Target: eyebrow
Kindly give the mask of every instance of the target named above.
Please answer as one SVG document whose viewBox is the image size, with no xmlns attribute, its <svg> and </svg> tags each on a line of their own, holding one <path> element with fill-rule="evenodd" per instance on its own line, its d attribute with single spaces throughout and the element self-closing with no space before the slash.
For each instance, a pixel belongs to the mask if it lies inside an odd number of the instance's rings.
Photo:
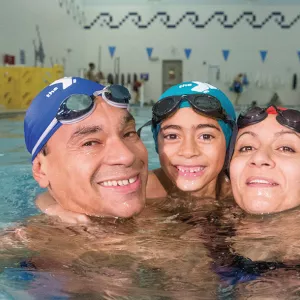
<svg viewBox="0 0 300 300">
<path fill-rule="evenodd" d="M 198 124 L 196 127 L 196 129 L 211 128 L 215 129 L 219 131 L 221 131 L 218 127 L 213 124 Z M 167 125 L 161 128 L 162 131 L 169 129 L 182 130 L 182 127 L 178 125 Z"/>
<path fill-rule="evenodd" d="M 275 138 L 277 138 L 283 135 L 287 134 L 291 134 L 297 136 L 299 138 L 300 138 L 299 134 L 296 132 L 292 130 L 288 131 L 281 131 L 274 134 Z M 243 135 L 249 134 L 254 137 L 257 137 L 257 134 L 253 132 L 249 131 L 247 131 L 243 133 L 237 138 L 237 142 Z"/>
<path fill-rule="evenodd" d="M 133 116 L 128 112 L 126 115 L 126 116 L 123 117 L 120 123 L 120 127 L 124 127 L 126 125 L 131 122 L 134 122 L 135 124 L 135 120 Z"/>
<path fill-rule="evenodd" d="M 76 129 L 78 130 L 74 131 L 69 140 L 69 144 L 71 141 L 71 143 L 78 138 L 90 135 L 102 131 L 102 127 L 98 125 L 90 125 L 86 126 L 82 126 Z"/>
<path fill-rule="evenodd" d="M 254 137 L 258 137 L 256 136 L 258 135 L 251 131 L 247 131 L 243 133 L 237 138 L 236 142 L 237 141 L 243 136 L 247 134 L 248 134 Z"/>
<path fill-rule="evenodd" d="M 296 132 L 292 130 L 287 130 L 289 131 L 283 131 L 276 133 L 275 132 L 275 137 L 277 137 L 281 136 L 285 134 L 291 134 L 297 136 L 299 138 L 300 138 L 299 134 Z"/>
</svg>

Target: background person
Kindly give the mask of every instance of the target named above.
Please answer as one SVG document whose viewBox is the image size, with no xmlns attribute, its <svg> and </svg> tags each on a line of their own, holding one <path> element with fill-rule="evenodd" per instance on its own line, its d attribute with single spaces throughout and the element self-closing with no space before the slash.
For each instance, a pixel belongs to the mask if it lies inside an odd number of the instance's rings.
<svg viewBox="0 0 300 300">
<path fill-rule="evenodd" d="M 93 63 L 89 63 L 89 69 L 86 74 L 86 76 L 85 74 L 86 79 L 96 82 L 99 82 L 99 80 L 95 74 L 95 64 Z"/>
</svg>

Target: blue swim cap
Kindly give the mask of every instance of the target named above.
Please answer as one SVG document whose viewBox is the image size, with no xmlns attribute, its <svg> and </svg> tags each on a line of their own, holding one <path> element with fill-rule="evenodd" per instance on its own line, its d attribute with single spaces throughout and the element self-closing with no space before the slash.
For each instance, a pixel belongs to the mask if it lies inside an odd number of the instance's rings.
<svg viewBox="0 0 300 300">
<path fill-rule="evenodd" d="M 75 94 L 82 94 L 91 96 L 94 92 L 103 90 L 104 86 L 92 81 L 77 77 L 65 77 L 54 82 L 42 90 L 33 100 L 26 113 L 24 123 L 24 133 L 27 150 L 32 154 L 32 162 L 36 156 L 41 150 L 50 138 L 58 129 L 63 124 L 58 121 L 52 129 L 48 131 L 47 129 L 52 122 L 56 121 L 56 115 L 61 104 L 68 97 Z"/>
<path fill-rule="evenodd" d="M 188 95 L 195 94 L 204 94 L 212 96 L 218 99 L 222 107 L 232 121 L 236 121 L 236 116 L 233 104 L 231 102 L 227 96 L 223 92 L 217 88 L 209 84 L 195 81 L 191 81 L 189 82 L 184 82 L 180 84 L 173 86 L 167 90 L 160 96 L 159 101 L 167 97 L 174 96 Z M 228 150 L 230 142 L 232 135 L 232 129 L 230 125 L 222 120 L 217 120 L 222 130 L 225 137 L 226 143 L 226 149 Z M 160 128 L 160 124 L 154 126 L 152 124 L 152 130 L 153 136 L 155 143 L 156 150 L 158 153 L 158 148 L 157 139 Z M 188 101 L 185 100 L 180 103 L 180 108 L 187 107 L 191 107 Z"/>
</svg>

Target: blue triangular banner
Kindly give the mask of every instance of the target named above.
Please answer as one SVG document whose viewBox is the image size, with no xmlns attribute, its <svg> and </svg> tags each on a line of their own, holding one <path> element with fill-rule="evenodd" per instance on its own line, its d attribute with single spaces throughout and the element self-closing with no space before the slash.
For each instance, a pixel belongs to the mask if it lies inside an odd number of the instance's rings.
<svg viewBox="0 0 300 300">
<path fill-rule="evenodd" d="M 153 48 L 149 47 L 146 48 L 146 49 L 148 56 L 148 58 L 152 58 L 151 57 L 153 51 Z"/>
<path fill-rule="evenodd" d="M 113 57 L 115 52 L 116 48 L 115 46 L 109 46 L 108 49 L 109 47 L 109 52 L 111 57 Z"/>
<path fill-rule="evenodd" d="M 192 49 L 188 48 L 186 48 L 184 49 L 186 57 L 188 59 L 189 59 Z"/>
<path fill-rule="evenodd" d="M 260 50 L 260 54 L 262 62 L 264 62 L 266 58 L 268 51 L 264 50 Z"/>
<path fill-rule="evenodd" d="M 300 51 L 297 52 L 299 59 L 300 61 Z"/>
<path fill-rule="evenodd" d="M 222 50 L 223 56 L 225 61 L 227 61 L 227 60 L 229 56 L 230 50 Z"/>
</svg>

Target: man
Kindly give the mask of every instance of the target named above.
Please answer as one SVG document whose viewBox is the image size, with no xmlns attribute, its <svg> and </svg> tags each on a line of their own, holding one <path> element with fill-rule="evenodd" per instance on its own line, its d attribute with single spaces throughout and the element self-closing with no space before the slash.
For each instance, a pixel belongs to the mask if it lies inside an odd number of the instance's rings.
<svg viewBox="0 0 300 300">
<path fill-rule="evenodd" d="M 28 150 L 32 156 L 32 169 L 34 178 L 42 188 L 48 188 L 49 192 L 63 208 L 88 215 L 101 216 L 129 217 L 139 213 L 144 208 L 145 200 L 145 190 L 147 175 L 147 153 L 146 149 L 136 132 L 134 119 L 127 110 L 130 95 L 125 87 L 114 85 L 108 88 L 85 79 L 73 77 L 57 80 L 40 92 L 35 98 L 28 109 L 25 117 L 24 126 L 25 141 Z"/>
</svg>

